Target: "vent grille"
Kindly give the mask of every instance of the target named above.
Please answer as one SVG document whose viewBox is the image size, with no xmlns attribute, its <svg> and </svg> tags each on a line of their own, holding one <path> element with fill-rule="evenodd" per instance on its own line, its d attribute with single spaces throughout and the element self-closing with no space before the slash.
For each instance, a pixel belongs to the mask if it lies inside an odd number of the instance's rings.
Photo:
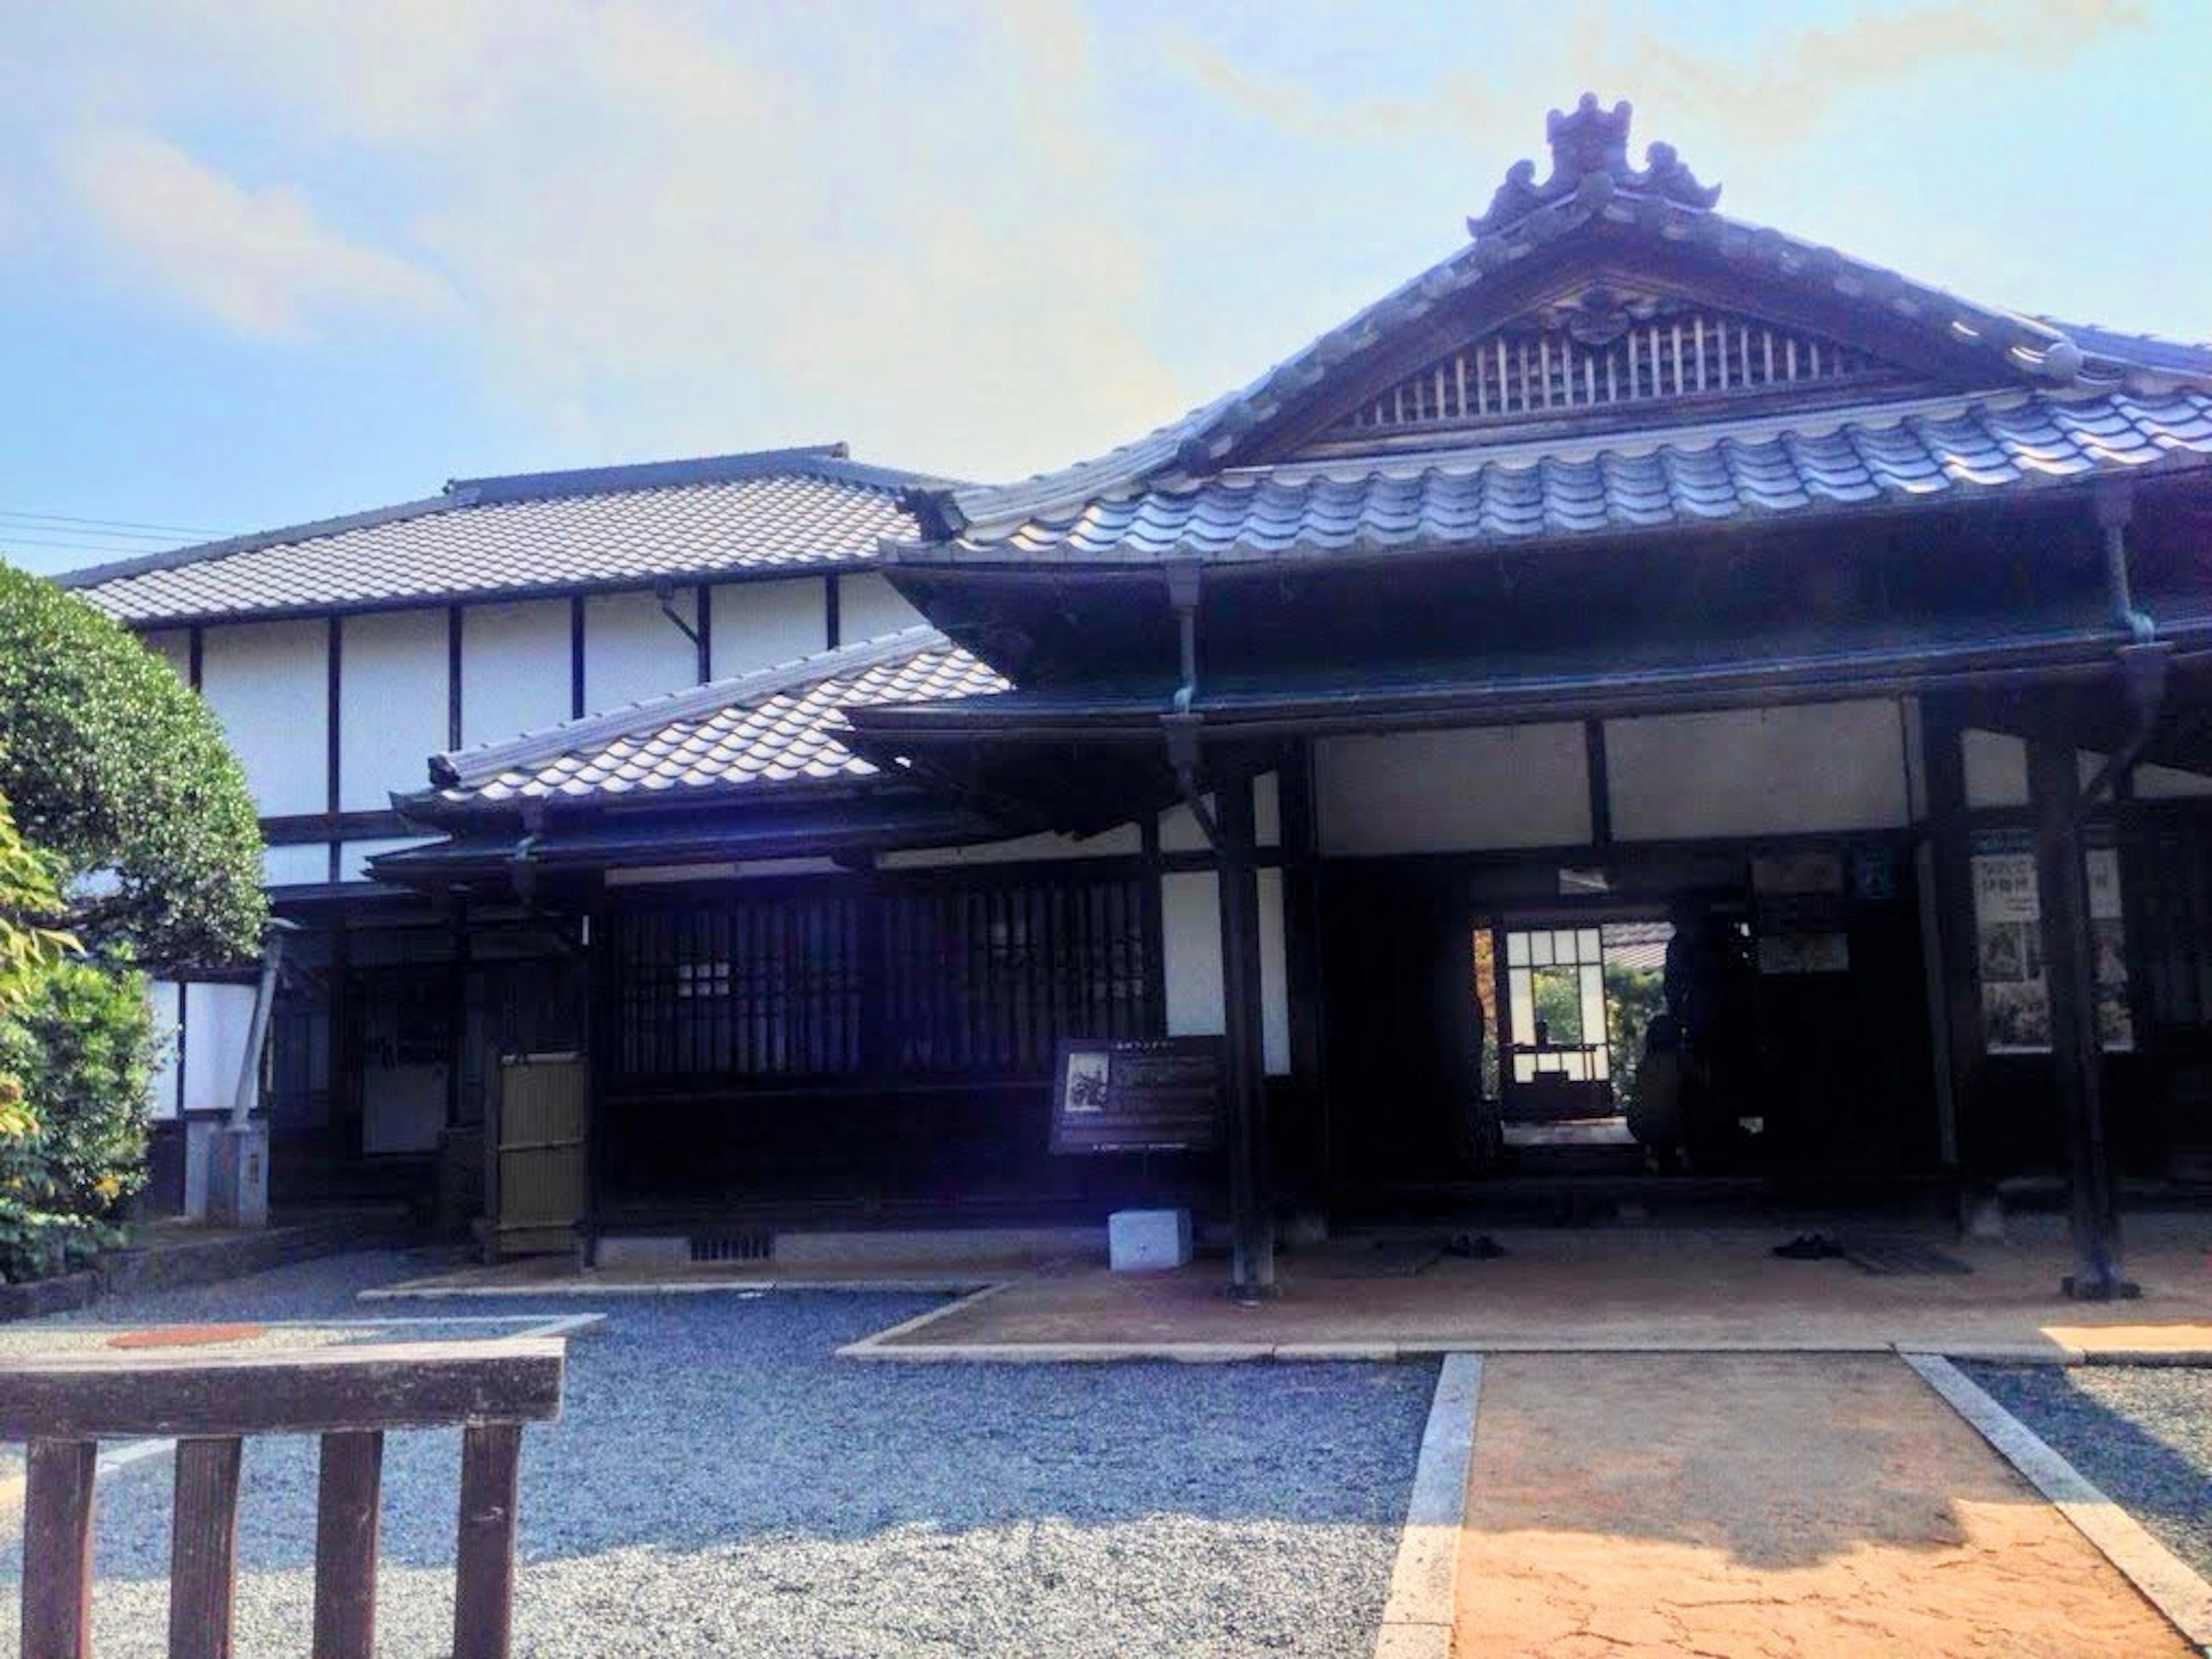
<svg viewBox="0 0 2212 1659">
<path fill-rule="evenodd" d="M 1398 383 L 1332 428 L 1332 438 L 1449 425 L 1477 424 L 1702 396 L 1734 395 L 1868 377 L 1882 372 L 1884 366 L 1861 352 L 1820 337 L 1710 312 L 1692 312 L 1629 325 L 1601 342 L 1569 325 L 1487 337 L 1443 357 Z"/>
<path fill-rule="evenodd" d="M 768 1261 L 773 1255 L 774 1232 L 765 1228 L 746 1228 L 696 1234 L 690 1237 L 690 1260 L 696 1263 L 740 1261 Z"/>
</svg>

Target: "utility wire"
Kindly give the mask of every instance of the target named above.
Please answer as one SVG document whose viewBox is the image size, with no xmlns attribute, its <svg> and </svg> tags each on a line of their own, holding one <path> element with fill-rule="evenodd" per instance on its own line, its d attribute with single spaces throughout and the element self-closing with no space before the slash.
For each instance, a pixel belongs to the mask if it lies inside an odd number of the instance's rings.
<svg viewBox="0 0 2212 1659">
<path fill-rule="evenodd" d="M 23 510 L 0 508 L 0 520 L 31 520 L 59 526 L 82 526 L 98 535 L 155 532 L 205 538 L 218 537 L 222 532 L 202 528 L 160 523 L 46 514 Z"/>
</svg>

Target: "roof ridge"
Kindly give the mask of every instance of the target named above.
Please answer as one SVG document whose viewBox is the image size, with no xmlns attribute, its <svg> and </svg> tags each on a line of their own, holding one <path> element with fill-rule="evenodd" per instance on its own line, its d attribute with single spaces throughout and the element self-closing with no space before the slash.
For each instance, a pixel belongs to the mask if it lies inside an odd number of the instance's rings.
<svg viewBox="0 0 2212 1659">
<path fill-rule="evenodd" d="M 1826 246 L 1717 211 L 1620 189 L 1595 202 L 1574 194 L 1534 208 L 1511 224 L 1464 244 L 1267 368 L 1247 384 L 1106 453 L 1008 483 L 921 490 L 910 502 L 929 541 L 1050 514 L 1052 510 L 1186 472 L 1209 472 L 1249 433 L 1381 336 L 1421 319 L 1516 264 L 1525 252 L 1598 224 L 1608 229 L 1702 246 L 1715 258 L 1731 264 L 1753 263 L 1797 283 L 1825 284 L 1848 295 L 1908 294 L 1940 312 L 1929 326 L 1966 321 L 1968 335 L 2027 386 L 2063 386 L 2079 379 L 2084 351 L 2064 326 L 2018 310 L 1979 301 Z"/>
<path fill-rule="evenodd" d="M 790 473 L 888 490 L 945 483 L 929 475 L 852 460 L 848 443 L 842 441 L 672 459 L 453 479 L 445 486 L 448 492 L 466 492 L 477 506 L 735 481 Z"/>
<path fill-rule="evenodd" d="M 239 535 L 61 572 L 48 579 L 68 589 L 87 588 L 222 558 L 428 516 L 473 504 L 465 496 L 448 493 L 350 514 Z"/>
<path fill-rule="evenodd" d="M 951 646 L 949 637 L 933 627 L 923 623 L 847 646 L 833 647 L 598 713 L 530 732 L 432 757 L 429 769 L 438 787 L 472 787 L 511 769 L 543 764 L 588 744 L 609 741 L 641 729 L 649 721 L 656 727 L 741 705 L 754 704 L 805 685 Z"/>
</svg>

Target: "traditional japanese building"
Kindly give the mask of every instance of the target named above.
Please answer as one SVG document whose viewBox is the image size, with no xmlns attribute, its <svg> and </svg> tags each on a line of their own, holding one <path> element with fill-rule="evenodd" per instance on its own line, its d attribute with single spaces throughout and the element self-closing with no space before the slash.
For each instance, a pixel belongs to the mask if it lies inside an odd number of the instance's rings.
<svg viewBox="0 0 2212 1659">
<path fill-rule="evenodd" d="M 371 860 L 377 896 L 444 937 L 447 998 L 523 962 L 568 1023 L 507 1045 L 588 1054 L 585 1231 L 721 1237 L 844 1219 L 1098 1218 L 1109 1207 L 1173 1197 L 1234 1225 L 1237 1285 L 1268 1286 L 1279 1216 L 1480 1215 L 1531 1195 L 1566 1207 L 1680 1182 L 1772 1196 L 1929 1196 L 2061 1176 L 2073 1200 L 2083 1293 L 2120 1285 L 2111 1212 L 2118 1179 L 2204 1182 L 2212 1159 L 2212 351 L 1985 306 L 1733 217 L 1668 145 L 1631 164 L 1626 104 L 1553 114 L 1548 167 L 1514 166 L 1461 250 L 1247 386 L 1101 459 L 1012 485 L 885 484 L 867 573 L 921 620 L 869 638 L 849 628 L 811 653 L 496 743 L 449 746 L 393 807 L 427 841 Z M 1054 1121 L 1071 1045 L 1218 1038 L 1225 1133 L 1202 1151 L 1071 1154 Z"/>
</svg>

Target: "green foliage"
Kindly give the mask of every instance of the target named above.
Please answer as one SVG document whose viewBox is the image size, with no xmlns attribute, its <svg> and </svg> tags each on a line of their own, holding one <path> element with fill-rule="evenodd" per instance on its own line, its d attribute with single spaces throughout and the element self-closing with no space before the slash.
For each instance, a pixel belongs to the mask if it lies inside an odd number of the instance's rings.
<svg viewBox="0 0 2212 1659">
<path fill-rule="evenodd" d="M 22 836 L 52 861 L 71 902 L 64 921 L 96 952 L 122 951 L 154 963 L 233 962 L 255 954 L 265 918 L 257 815 L 242 774 L 210 712 L 166 665 L 89 605 L 51 584 L 0 563 L 0 792 L 11 799 Z M 107 872 L 91 889 L 77 884 L 93 872 Z"/>
<path fill-rule="evenodd" d="M 4 792 L 0 792 L 0 1018 L 20 1008 L 45 970 L 79 947 L 74 937 L 56 925 L 63 907 L 57 886 L 48 866 L 23 842 Z"/>
<path fill-rule="evenodd" d="M 1664 1009 L 1663 973 L 1656 969 L 1639 969 L 1608 963 L 1604 969 L 1607 1014 L 1615 1099 L 1623 1112 L 1634 1102 L 1638 1073 L 1643 1059 L 1645 1033 L 1652 1018 Z"/>
<path fill-rule="evenodd" d="M 123 1212 L 146 1180 L 145 1100 L 159 1054 L 141 973 L 70 958 L 46 963 L 10 1017 L 0 1020 L 0 1073 L 19 1080 L 23 1096 L 0 1133 L 0 1274 L 12 1281 L 64 1271 L 120 1238 Z"/>
</svg>

